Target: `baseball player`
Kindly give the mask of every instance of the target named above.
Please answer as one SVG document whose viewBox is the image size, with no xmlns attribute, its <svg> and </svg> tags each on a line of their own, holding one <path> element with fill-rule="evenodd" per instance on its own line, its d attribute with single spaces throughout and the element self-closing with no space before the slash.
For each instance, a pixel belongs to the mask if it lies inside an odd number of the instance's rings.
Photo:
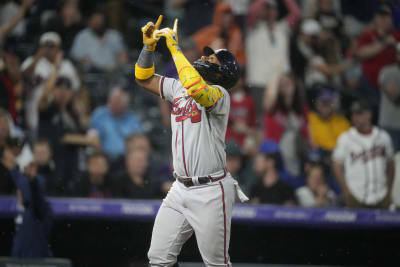
<svg viewBox="0 0 400 267">
<path fill-rule="evenodd" d="M 390 138 L 387 132 L 377 127 L 372 126 L 371 121 L 371 110 L 367 102 L 361 101 L 357 101 L 352 104 L 351 109 L 353 126 L 339 137 L 336 147 L 333 153 L 333 170 L 345 194 L 346 206 L 354 208 L 380 208 L 385 209 L 389 208 L 391 201 L 391 194 L 394 178 L 394 172 L 393 149 Z"/>
<path fill-rule="evenodd" d="M 150 266 L 170 266 L 175 263 L 182 246 L 194 232 L 198 246 L 204 262 L 207 266 L 230 266 L 228 251 L 230 235 L 232 210 L 236 195 L 242 201 L 248 200 L 239 187 L 237 183 L 225 169 L 226 155 L 224 150 L 225 144 L 225 136 L 230 105 L 230 98 L 227 90 L 235 85 L 239 78 L 239 67 L 233 55 L 228 50 L 218 50 L 214 51 L 207 46 L 204 50 L 205 55 L 191 65 L 183 54 L 178 44 L 177 27 L 176 19 L 173 29 L 167 28 L 159 30 L 162 18 L 160 15 L 155 25 L 151 21 L 142 28 L 144 47 L 135 66 L 135 76 L 138 84 L 153 93 L 172 104 L 171 117 L 172 143 L 173 164 L 175 181 L 159 210 L 155 220 L 150 248 L 148 254 Z M 179 80 L 168 78 L 155 74 L 154 65 L 154 52 L 157 41 L 161 37 L 165 37 L 167 46 L 172 56 L 178 72 Z"/>
</svg>

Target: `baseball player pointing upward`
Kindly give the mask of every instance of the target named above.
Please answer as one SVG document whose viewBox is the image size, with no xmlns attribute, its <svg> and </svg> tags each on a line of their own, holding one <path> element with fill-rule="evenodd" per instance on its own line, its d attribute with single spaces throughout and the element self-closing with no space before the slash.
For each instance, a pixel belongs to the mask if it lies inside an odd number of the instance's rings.
<svg viewBox="0 0 400 267">
<path fill-rule="evenodd" d="M 205 55 L 191 65 L 185 57 L 178 45 L 177 24 L 176 19 L 173 29 L 166 28 L 159 30 L 162 18 L 160 15 L 155 25 L 151 21 L 142 28 L 144 47 L 135 66 L 135 76 L 138 84 L 172 104 L 171 116 L 172 146 L 174 176 L 176 180 L 160 208 L 156 217 L 152 235 L 151 245 L 148 254 L 151 266 L 170 266 L 175 263 L 182 246 L 194 232 L 198 246 L 204 262 L 207 266 L 230 266 L 228 251 L 230 236 L 232 210 L 236 195 L 242 201 L 246 201 L 247 197 L 241 191 L 237 183 L 225 169 L 226 157 L 225 150 L 225 136 L 230 105 L 230 98 L 227 90 L 235 85 L 239 78 L 239 66 L 232 54 L 226 50 L 220 50 L 214 51 L 208 47 L 203 50 Z M 179 80 L 164 77 L 154 73 L 154 52 L 158 37 L 165 37 L 167 46 L 170 51 L 178 72 Z"/>
</svg>

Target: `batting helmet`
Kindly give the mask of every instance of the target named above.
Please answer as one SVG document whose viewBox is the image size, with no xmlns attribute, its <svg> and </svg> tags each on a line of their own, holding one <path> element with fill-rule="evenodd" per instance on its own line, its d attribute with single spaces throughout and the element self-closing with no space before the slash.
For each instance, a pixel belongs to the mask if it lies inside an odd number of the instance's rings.
<svg viewBox="0 0 400 267">
<path fill-rule="evenodd" d="M 240 67 L 232 53 L 225 49 L 214 50 L 207 46 L 203 48 L 203 53 L 208 56 L 215 54 L 217 58 L 221 64 L 220 67 L 218 64 L 207 62 L 203 62 L 200 60 L 195 61 L 193 64 L 194 67 L 206 81 L 222 86 L 226 89 L 230 89 L 236 84 L 240 77 Z"/>
</svg>

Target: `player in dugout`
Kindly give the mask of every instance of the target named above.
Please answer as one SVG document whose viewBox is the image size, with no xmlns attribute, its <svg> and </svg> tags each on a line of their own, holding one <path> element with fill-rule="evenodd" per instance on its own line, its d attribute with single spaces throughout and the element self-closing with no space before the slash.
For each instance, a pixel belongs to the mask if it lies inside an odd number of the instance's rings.
<svg viewBox="0 0 400 267">
<path fill-rule="evenodd" d="M 159 210 L 155 220 L 150 248 L 148 254 L 150 266 L 171 266 L 176 262 L 182 246 L 194 232 L 201 255 L 206 266 L 230 266 L 228 251 L 230 237 L 231 221 L 233 205 L 237 196 L 242 202 L 248 199 L 240 189 L 237 182 L 226 170 L 225 137 L 230 106 L 230 99 L 228 90 L 234 86 L 238 80 L 240 75 L 239 66 L 232 53 L 224 49 L 214 51 L 206 46 L 203 51 L 205 55 L 191 65 L 183 54 L 178 44 L 177 25 L 176 19 L 173 29 L 167 28 L 159 30 L 162 19 L 160 15 L 155 25 L 150 21 L 142 28 L 144 45 L 135 67 L 135 75 L 137 83 L 144 88 L 172 104 L 171 117 L 172 143 L 173 164 L 175 181 Z M 159 37 L 164 37 L 178 72 L 179 80 L 165 77 L 155 74 L 154 61 L 154 51 Z"/>
</svg>

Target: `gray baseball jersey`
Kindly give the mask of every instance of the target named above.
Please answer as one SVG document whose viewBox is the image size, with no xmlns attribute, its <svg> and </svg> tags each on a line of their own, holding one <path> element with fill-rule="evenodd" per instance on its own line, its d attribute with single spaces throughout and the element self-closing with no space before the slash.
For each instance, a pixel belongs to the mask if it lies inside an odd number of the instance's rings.
<svg viewBox="0 0 400 267">
<path fill-rule="evenodd" d="M 393 158 L 393 149 L 390 137 L 384 130 L 374 127 L 371 134 L 367 135 L 361 134 L 353 127 L 341 135 L 338 140 L 336 147 L 333 153 L 333 160 L 343 162 L 344 164 L 344 174 L 346 183 L 353 196 L 362 203 L 369 204 L 375 204 L 382 200 L 386 195 L 388 191 L 386 170 L 388 160 Z"/>
<path fill-rule="evenodd" d="M 159 89 L 161 98 L 167 100 L 172 104 L 171 117 L 172 143 L 173 164 L 174 170 L 179 176 L 185 176 L 189 177 L 196 176 L 205 176 L 220 173 L 225 167 L 226 163 L 225 142 L 225 136 L 228 120 L 230 105 L 230 100 L 229 93 L 224 88 L 219 86 L 224 95 L 211 107 L 205 108 L 186 95 L 186 90 L 182 85 L 180 81 L 172 78 L 162 77 L 160 80 Z"/>
</svg>

